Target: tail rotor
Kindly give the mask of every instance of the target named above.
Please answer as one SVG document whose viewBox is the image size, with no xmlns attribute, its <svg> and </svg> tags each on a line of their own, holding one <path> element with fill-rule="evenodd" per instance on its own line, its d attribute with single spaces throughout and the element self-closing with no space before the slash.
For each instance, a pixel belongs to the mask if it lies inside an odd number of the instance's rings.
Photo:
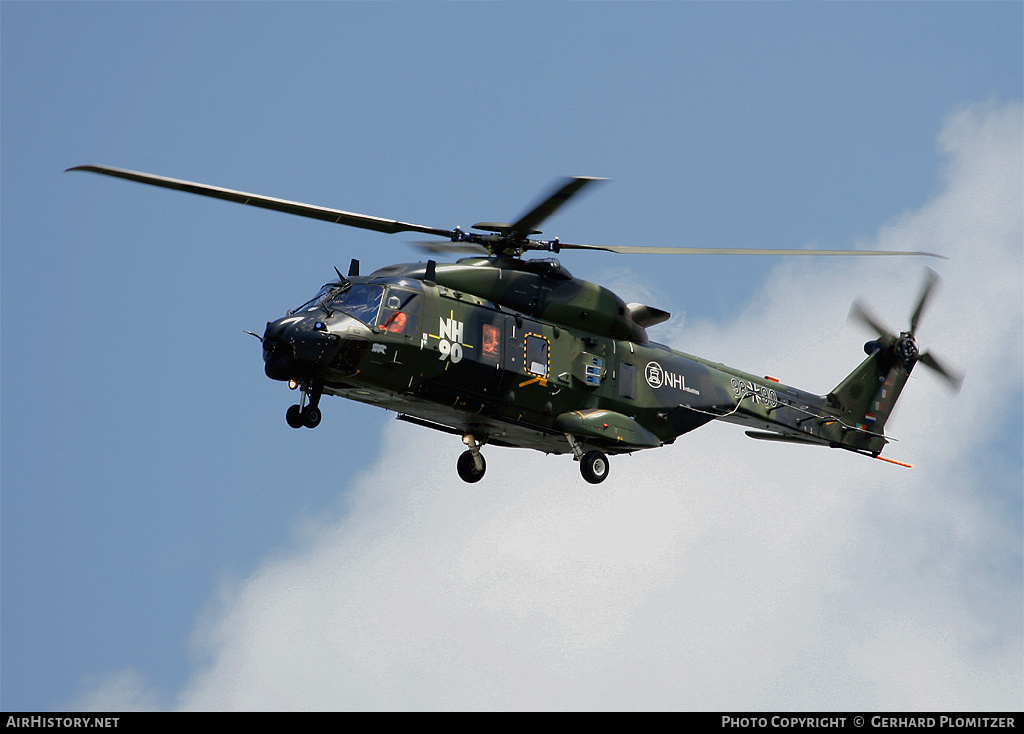
<svg viewBox="0 0 1024 734">
<path fill-rule="evenodd" d="M 908 372 L 918 361 L 938 374 L 954 392 L 959 392 L 964 378 L 962 373 L 946 366 L 930 352 L 920 353 L 916 343 L 915 334 L 921 318 L 940 279 L 935 271 L 928 269 L 921 294 L 911 316 L 909 331 L 901 332 L 898 337 L 876 317 L 861 300 L 855 301 L 850 310 L 850 319 L 863 325 L 878 335 L 879 339 L 864 346 L 865 350 L 871 353 L 876 350 L 891 349 L 893 354 L 902 360 Z"/>
</svg>

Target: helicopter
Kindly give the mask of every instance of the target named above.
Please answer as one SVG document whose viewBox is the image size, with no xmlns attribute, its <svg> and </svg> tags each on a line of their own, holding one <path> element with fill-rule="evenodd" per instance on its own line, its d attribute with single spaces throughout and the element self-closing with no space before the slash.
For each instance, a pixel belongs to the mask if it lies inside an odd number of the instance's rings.
<svg viewBox="0 0 1024 734">
<path fill-rule="evenodd" d="M 562 179 L 516 222 L 479 222 L 469 230 L 429 227 L 107 166 L 85 165 L 71 168 L 388 234 L 412 232 L 440 238 L 418 244 L 429 251 L 467 254 L 452 264 L 434 261 L 389 265 L 362 276 L 358 259 L 307 301 L 267 325 L 260 339 L 266 376 L 299 391 L 300 399 L 286 410 L 286 423 L 293 428 L 315 428 L 322 422 L 321 397 L 335 395 L 394 411 L 400 420 L 460 437 L 466 448 L 457 461 L 457 473 L 465 482 L 480 482 L 486 471 L 483 446 L 527 448 L 554 454 L 571 454 L 586 482 L 597 485 L 609 476 L 609 456 L 670 445 L 680 436 L 716 420 L 739 424 L 750 438 L 838 448 L 910 467 L 880 454 L 888 441 L 883 428 L 914 367 L 921 362 L 958 391 L 964 377 L 916 345 L 915 332 L 939 277 L 930 269 L 906 331 L 893 332 L 857 300 L 850 315 L 876 334 L 864 347 L 867 357 L 828 394 L 819 395 L 682 352 L 650 340 L 646 329 L 669 320 L 670 314 L 653 306 L 625 302 L 607 288 L 575 277 L 554 257 L 524 258 L 525 252 L 559 253 L 563 250 L 592 250 L 628 254 L 828 255 L 835 256 L 943 256 L 928 252 L 890 251 L 604 246 L 535 239 L 540 225 L 580 192 L 604 179 L 583 176 Z"/>
</svg>

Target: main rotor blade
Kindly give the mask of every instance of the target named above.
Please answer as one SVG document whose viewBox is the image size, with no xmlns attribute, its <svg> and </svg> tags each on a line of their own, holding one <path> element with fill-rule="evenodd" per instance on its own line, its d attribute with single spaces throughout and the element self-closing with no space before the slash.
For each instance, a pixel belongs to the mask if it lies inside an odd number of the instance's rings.
<svg viewBox="0 0 1024 734">
<path fill-rule="evenodd" d="M 624 254 L 671 254 L 694 255 L 762 255 L 791 256 L 925 256 L 943 259 L 949 259 L 939 254 L 917 251 L 834 250 L 809 249 L 738 248 L 711 248 L 636 246 L 608 246 L 581 244 L 560 243 L 559 249 L 573 249 L 598 250 Z"/>
<path fill-rule="evenodd" d="M 944 378 L 955 392 L 959 392 L 961 388 L 964 378 L 962 373 L 950 369 L 941 364 L 929 351 L 919 356 L 918 361 L 924 364 L 936 372 Z"/>
<path fill-rule="evenodd" d="M 489 250 L 483 245 L 471 242 L 458 242 L 442 240 L 436 241 L 411 241 L 407 243 L 425 252 L 435 254 L 449 253 L 456 254 L 479 255 L 485 256 L 490 254 Z"/>
<path fill-rule="evenodd" d="M 852 305 L 849 314 L 849 318 L 857 321 L 866 326 L 881 337 L 890 339 L 894 338 L 892 332 L 886 327 L 864 306 L 863 302 L 858 299 Z"/>
<path fill-rule="evenodd" d="M 547 197 L 512 225 L 510 235 L 514 237 L 521 236 L 525 237 L 534 232 L 541 224 L 587 185 L 597 182 L 607 180 L 602 178 L 588 177 L 573 177 L 563 179 L 560 185 L 549 193 Z"/>
<path fill-rule="evenodd" d="M 390 234 L 409 231 L 445 237 L 451 237 L 451 230 L 430 227 L 280 199 L 151 174 L 104 166 L 86 165 L 66 169 L 70 171 L 87 171 L 125 179 L 151 185 L 163 187 L 291 214 Z"/>
<path fill-rule="evenodd" d="M 937 273 L 929 268 L 923 288 L 916 307 L 911 317 L 910 334 L 916 333 L 917 325 L 920 317 L 924 311 L 935 286 L 939 282 L 939 277 Z"/>
</svg>

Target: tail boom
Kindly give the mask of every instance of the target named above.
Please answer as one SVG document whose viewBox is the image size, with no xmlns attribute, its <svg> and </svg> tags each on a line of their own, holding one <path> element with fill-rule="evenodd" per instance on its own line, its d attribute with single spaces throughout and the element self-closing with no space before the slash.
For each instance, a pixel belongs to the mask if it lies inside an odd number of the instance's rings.
<svg viewBox="0 0 1024 734">
<path fill-rule="evenodd" d="M 892 338 L 887 343 L 869 342 L 869 356 L 837 386 L 825 396 L 817 396 L 776 382 L 764 382 L 744 373 L 732 373 L 735 407 L 719 419 L 747 426 L 746 435 L 756 439 L 827 446 L 877 456 L 888 442 L 884 432 L 884 427 L 906 383 L 915 361 L 913 353 L 908 357 L 901 353 L 900 339 Z M 767 391 L 771 400 L 763 399 Z"/>
</svg>

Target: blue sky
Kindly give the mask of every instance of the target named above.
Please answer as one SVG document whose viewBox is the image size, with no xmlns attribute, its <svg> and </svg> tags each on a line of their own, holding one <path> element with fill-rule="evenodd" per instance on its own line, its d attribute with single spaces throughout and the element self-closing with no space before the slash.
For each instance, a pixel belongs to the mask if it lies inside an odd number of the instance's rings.
<svg viewBox="0 0 1024 734">
<path fill-rule="evenodd" d="M 2 481 L 0 705 L 5 709 L 156 708 L 1020 708 L 1021 703 L 1021 186 L 1022 6 L 1018 3 L 1 3 L 0 15 Z M 613 179 L 546 222 L 545 234 L 593 244 L 934 249 L 953 258 L 936 266 L 945 282 L 919 333 L 921 344 L 966 369 L 969 381 L 955 400 L 926 374 L 912 381 L 891 426 L 901 440 L 890 454 L 919 465 L 911 472 L 835 452 L 754 444 L 731 426 L 711 426 L 664 449 L 617 460 L 601 488 L 582 487 L 569 459 L 491 448 L 486 482 L 466 488 L 454 476 L 458 441 L 396 423 L 383 411 L 330 399 L 317 431 L 291 431 L 283 420 L 292 395 L 265 377 L 253 331 L 302 302 L 354 256 L 368 269 L 421 257 L 401 239 L 63 170 L 87 162 L 126 167 L 442 228 L 516 216 L 557 176 L 583 174 Z M 678 348 L 825 393 L 858 363 L 865 335 L 844 322 L 851 300 L 864 295 L 895 329 L 906 323 L 922 277 L 922 262 L 798 262 L 565 254 L 569 271 L 675 314 L 653 337 Z"/>
</svg>

